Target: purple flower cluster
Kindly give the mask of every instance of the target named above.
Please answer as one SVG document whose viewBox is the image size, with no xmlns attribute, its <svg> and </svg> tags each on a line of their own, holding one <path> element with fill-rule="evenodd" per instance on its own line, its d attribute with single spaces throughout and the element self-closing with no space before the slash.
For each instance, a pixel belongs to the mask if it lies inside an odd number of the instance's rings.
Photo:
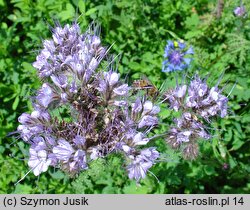
<svg viewBox="0 0 250 210">
<path fill-rule="evenodd" d="M 162 70 L 163 72 L 180 71 L 186 69 L 189 65 L 192 60 L 190 57 L 191 54 L 193 54 L 193 50 L 192 47 L 187 48 L 185 43 L 180 41 L 178 42 L 173 42 L 169 40 L 168 39 L 165 49 L 164 58 L 166 59 L 162 64 Z"/>
<path fill-rule="evenodd" d="M 99 36 L 97 27 L 91 31 L 91 29 L 85 34 L 81 34 L 79 26 L 76 22 L 72 26 L 66 25 L 63 29 L 60 25 L 53 30 L 53 40 L 44 40 L 43 44 L 43 48 L 33 64 L 33 66 L 38 70 L 40 78 L 46 78 L 52 76 L 54 76 L 51 78 L 56 85 L 62 88 L 67 84 L 67 79 L 63 73 L 64 72 L 74 71 L 74 75 L 80 80 L 87 81 L 95 70 L 99 64 L 106 52 L 106 49 L 100 45 L 101 41 Z M 72 80 L 76 78 L 71 78 Z"/>
<path fill-rule="evenodd" d="M 174 148 L 182 147 L 184 157 L 188 159 L 194 159 L 198 154 L 198 150 L 197 139 L 208 139 L 212 138 L 203 122 L 210 122 L 212 117 L 216 116 L 220 116 L 222 118 L 227 115 L 227 106 L 228 98 L 221 94 L 221 90 L 216 86 L 209 88 L 205 80 L 201 79 L 196 75 L 189 85 L 183 84 L 179 85 L 178 84 L 176 88 L 169 91 L 165 94 L 166 99 L 171 109 L 182 112 L 181 117 L 174 120 L 175 126 L 171 128 L 169 134 L 167 138 L 167 142 Z"/>
<path fill-rule="evenodd" d="M 184 158 L 193 159 L 198 156 L 198 148 L 197 139 L 208 139 L 212 136 L 207 130 L 204 122 L 210 122 L 211 118 L 215 116 L 225 117 L 227 113 L 227 99 L 217 86 L 209 88 L 205 81 L 196 76 L 189 84 L 177 84 L 176 88 L 170 90 L 163 94 L 159 92 L 152 97 L 151 94 L 145 94 L 144 88 L 149 88 L 143 84 L 140 88 L 128 85 L 120 78 L 114 57 L 108 55 L 108 49 L 102 45 L 99 33 L 99 28 L 93 25 L 82 35 L 78 23 L 64 27 L 58 26 L 52 30 L 52 39 L 43 41 L 43 48 L 32 65 L 37 69 L 40 78 L 43 83 L 41 87 L 33 98 L 33 110 L 30 114 L 24 113 L 17 119 L 20 123 L 17 129 L 22 139 L 30 144 L 28 165 L 36 176 L 48 170 L 49 166 L 57 167 L 73 176 L 84 170 L 88 169 L 88 163 L 99 158 L 104 158 L 113 153 L 121 153 L 126 161 L 126 168 L 129 179 L 134 179 L 138 182 L 143 178 L 159 158 L 160 154 L 155 147 L 150 147 L 148 143 L 159 137 L 166 137 L 168 143 L 174 148 L 182 148 Z M 191 47 L 187 48 L 185 43 L 168 41 L 165 51 L 163 66 L 163 72 L 187 69 L 191 61 L 190 55 L 194 53 Z M 181 117 L 174 119 L 175 124 L 168 133 L 153 135 L 150 131 L 160 123 L 158 115 L 161 107 L 153 102 L 162 100 L 168 103 L 171 109 L 181 112 Z"/>
<path fill-rule="evenodd" d="M 246 10 L 244 6 L 243 5 L 236 7 L 234 10 L 234 12 L 235 16 L 242 17 L 246 14 Z"/>
<path fill-rule="evenodd" d="M 34 111 L 30 114 L 24 112 L 18 119 L 21 124 L 18 128 L 21 138 L 30 145 L 30 155 L 28 164 L 36 176 L 47 170 L 49 166 L 58 167 L 73 176 L 83 170 L 87 170 L 89 161 L 105 157 L 111 153 L 122 153 L 127 161 L 127 170 L 130 178 L 139 181 L 154 164 L 159 155 L 155 147 L 145 147 L 150 140 L 147 136 L 151 129 L 157 125 L 160 108 L 140 93 L 135 94 L 131 87 L 123 82 L 114 67 L 114 63 L 110 62 L 106 48 L 102 46 L 97 27 L 93 26 L 86 33 L 81 34 L 78 24 L 74 22 L 72 26 L 66 25 L 65 27 L 57 26 L 53 31 L 52 39 L 43 41 L 43 48 L 33 64 L 43 82 L 42 87 L 38 90 L 33 102 Z M 105 65 L 101 65 L 103 60 Z"/>
</svg>

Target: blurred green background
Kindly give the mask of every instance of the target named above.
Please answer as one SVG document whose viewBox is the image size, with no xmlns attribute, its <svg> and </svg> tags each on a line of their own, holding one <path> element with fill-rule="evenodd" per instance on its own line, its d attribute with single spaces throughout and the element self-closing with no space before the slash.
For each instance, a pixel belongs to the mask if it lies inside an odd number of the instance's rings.
<svg viewBox="0 0 250 210">
<path fill-rule="evenodd" d="M 241 1 L 233 0 L 201 0 L 93 0 L 89 1 L 67 0 L 14 0 L 8 1 L 0 0 L 0 148 L 0 193 L 250 193 L 249 173 L 250 169 L 250 116 L 249 112 L 250 80 L 250 4 L 248 0 L 243 1 L 248 13 L 244 18 L 234 16 L 233 10 Z M 181 38 L 194 47 L 195 53 L 195 59 L 188 74 L 199 72 L 201 76 L 209 75 L 208 80 L 211 85 L 215 85 L 221 74 L 225 72 L 220 87 L 224 89 L 224 94 L 228 95 L 233 90 L 229 97 L 229 116 L 224 119 L 218 119 L 212 123 L 214 138 L 208 142 L 200 142 L 200 157 L 194 161 L 183 160 L 178 153 L 171 150 L 163 145 L 161 140 L 155 143 L 161 151 L 165 151 L 165 161 L 157 163 L 151 170 L 157 177 L 159 181 L 150 174 L 138 185 L 127 177 L 121 157 L 112 154 L 107 160 L 99 160 L 91 163 L 88 170 L 81 173 L 78 178 L 72 179 L 58 170 L 51 168 L 40 176 L 36 178 L 31 172 L 19 185 L 14 184 L 29 171 L 27 164 L 29 146 L 13 137 L 7 137 L 8 133 L 16 130 L 18 125 L 17 118 L 21 113 L 31 111 L 30 97 L 40 85 L 35 69 L 30 65 L 34 61 L 43 40 L 51 37 L 49 25 L 54 26 L 54 21 L 59 21 L 62 25 L 73 21 L 77 18 L 83 32 L 93 20 L 101 25 L 101 36 L 104 44 L 108 46 L 114 43 L 110 53 L 121 54 L 119 73 L 131 79 L 137 79 L 145 74 L 158 88 L 165 79 L 169 86 L 174 86 L 176 73 L 161 73 L 161 66 L 166 40 Z M 161 113 L 161 117 L 168 126 L 172 120 L 171 114 L 167 109 Z M 177 73 L 180 77 L 183 73 Z"/>
</svg>

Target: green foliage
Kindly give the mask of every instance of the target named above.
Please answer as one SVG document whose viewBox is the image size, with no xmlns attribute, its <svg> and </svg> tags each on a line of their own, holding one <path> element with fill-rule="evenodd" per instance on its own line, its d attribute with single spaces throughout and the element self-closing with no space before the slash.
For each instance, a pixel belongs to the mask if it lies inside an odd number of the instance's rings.
<svg viewBox="0 0 250 210">
<path fill-rule="evenodd" d="M 141 0 L 130 1 L 126 0 L 94 0 L 90 1 L 78 0 L 41 0 L 37 1 L 23 0 L 0 1 L 0 98 L 0 193 L 246 193 L 250 193 L 249 177 L 250 167 L 249 163 L 250 129 L 250 107 L 249 103 L 250 95 L 250 23 L 249 14 L 246 18 L 234 17 L 233 10 L 241 1 L 230 0 L 224 1 L 224 8 L 218 12 L 217 0 L 149 0 L 145 1 Z M 21 113 L 31 111 L 30 99 L 34 91 L 39 85 L 35 70 L 31 65 L 44 38 L 50 37 L 49 25 L 53 26 L 56 19 L 62 24 L 73 22 L 77 17 L 83 31 L 92 20 L 101 24 L 102 31 L 101 35 L 106 45 L 114 44 L 111 51 L 116 54 L 121 54 L 119 70 L 128 80 L 137 79 L 145 75 L 159 88 L 164 80 L 165 87 L 175 86 L 175 75 L 182 76 L 183 72 L 167 74 L 161 72 L 161 67 L 166 40 L 179 38 L 184 40 L 194 47 L 195 53 L 195 60 L 188 74 L 196 72 L 204 76 L 209 74 L 208 81 L 214 85 L 222 73 L 225 73 L 219 86 L 224 88 L 225 95 L 230 94 L 230 116 L 212 123 L 214 128 L 214 138 L 209 142 L 204 142 L 199 145 L 201 149 L 199 158 L 192 162 L 181 159 L 178 154 L 165 147 L 162 139 L 155 143 L 160 151 L 165 151 L 166 156 L 163 162 L 159 162 L 152 170 L 159 180 L 149 173 L 147 177 L 141 182 L 140 186 L 127 178 L 121 157 L 110 156 L 107 161 L 99 160 L 93 161 L 87 170 L 81 173 L 78 178 L 72 179 L 56 169 L 51 169 L 37 178 L 31 172 L 19 184 L 15 185 L 29 170 L 27 165 L 28 145 L 7 136 L 9 132 L 15 131 L 18 125 L 17 118 Z M 169 128 L 172 118 L 172 113 L 166 109 L 161 114 L 164 125 L 154 132 Z M 247 0 L 243 2 L 249 12 L 250 5 Z"/>
</svg>

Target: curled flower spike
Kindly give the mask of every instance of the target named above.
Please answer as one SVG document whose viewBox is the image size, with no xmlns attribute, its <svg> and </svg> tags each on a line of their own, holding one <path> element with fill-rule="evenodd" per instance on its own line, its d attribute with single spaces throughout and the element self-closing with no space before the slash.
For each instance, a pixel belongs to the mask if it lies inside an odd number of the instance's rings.
<svg viewBox="0 0 250 210">
<path fill-rule="evenodd" d="M 55 73 L 59 73 L 66 70 L 71 70 L 75 71 L 80 79 L 88 80 L 90 76 L 97 67 L 102 58 L 106 54 L 106 50 L 103 46 L 102 48 L 100 38 L 96 34 L 92 34 L 91 28 L 84 34 L 80 33 L 79 24 L 75 23 L 71 26 L 67 24 L 65 27 L 57 26 L 53 31 L 52 40 L 45 40 L 43 43 L 44 48 L 37 57 L 33 65 L 38 71 L 41 78 L 46 78 L 50 76 Z M 96 31 L 95 27 L 92 31 Z"/>
<path fill-rule="evenodd" d="M 189 85 L 184 84 L 178 85 L 178 83 L 176 88 L 169 91 L 165 94 L 165 98 L 170 108 L 176 111 L 180 111 L 182 115 L 178 118 L 174 119 L 175 125 L 171 128 L 167 137 L 166 141 L 173 149 L 181 148 L 185 158 L 195 159 L 198 154 L 198 149 L 197 140 L 202 139 L 206 140 L 211 138 L 211 136 L 207 130 L 205 123 L 210 121 L 212 117 L 218 116 L 222 118 L 227 115 L 227 106 L 228 98 L 221 94 L 221 89 L 220 91 L 217 85 L 211 88 L 207 85 L 206 81 L 201 79 L 196 75 Z"/>
<path fill-rule="evenodd" d="M 221 90 L 216 86 L 209 88 L 206 83 L 206 81 L 202 80 L 196 75 L 192 81 L 191 81 L 189 86 L 185 85 L 177 85 L 176 88 L 169 91 L 164 95 L 169 104 L 171 108 L 175 110 L 175 111 L 192 109 L 192 111 L 199 115 L 206 120 L 209 121 L 209 118 L 218 115 L 223 118 L 227 115 L 227 106 L 228 98 L 221 94 Z"/>
<path fill-rule="evenodd" d="M 113 153 L 120 153 L 124 158 L 126 170 L 130 179 L 134 179 L 138 182 L 143 179 L 160 157 L 160 154 L 155 147 L 150 147 L 153 140 L 163 136 L 172 148 L 181 148 L 185 158 L 194 159 L 199 153 L 197 139 L 207 139 L 211 137 L 206 128 L 204 122 L 208 122 L 215 116 L 225 117 L 227 113 L 227 99 L 217 85 L 211 88 L 205 82 L 197 76 L 188 84 L 177 84 L 176 88 L 163 93 L 164 101 L 169 104 L 170 109 L 181 112 L 181 116 L 175 119 L 170 131 L 161 133 L 151 131 L 161 123 L 158 115 L 161 110 L 157 102 L 163 100 L 160 92 L 153 97 L 140 88 L 125 83 L 118 71 L 114 57 L 109 55 L 109 50 L 103 46 L 99 34 L 99 28 L 93 25 L 85 33 L 81 33 L 78 23 L 62 27 L 57 25 L 52 31 L 52 39 L 43 41 L 43 47 L 33 64 L 43 84 L 34 97 L 32 114 L 24 113 L 18 118 L 19 124 L 17 131 L 23 140 L 30 145 L 28 164 L 36 177 L 47 170 L 50 166 L 59 168 L 73 177 L 82 171 L 88 170 L 89 162 L 100 158 L 104 158 Z M 192 60 L 189 56 L 193 53 L 192 47 L 187 48 L 185 43 L 168 41 L 164 55 L 166 59 L 163 64 L 163 72 L 181 70 L 187 68 Z"/>
<path fill-rule="evenodd" d="M 180 41 L 179 42 L 173 41 L 168 40 L 165 49 L 164 58 L 166 59 L 162 64 L 162 70 L 163 72 L 180 71 L 186 69 L 190 64 L 190 63 L 192 60 L 193 59 L 189 56 L 193 54 L 193 48 L 191 47 L 187 48 L 185 43 Z"/>
<path fill-rule="evenodd" d="M 106 48 L 102 46 L 100 37 L 95 27 L 82 34 L 77 23 L 63 27 L 58 26 L 53 30 L 52 39 L 43 41 L 43 48 L 33 65 L 38 71 L 38 75 L 43 81 L 42 87 L 38 90 L 33 104 L 34 110 L 31 114 L 23 113 L 18 119 L 21 124 L 17 129 L 24 141 L 30 144 L 30 156 L 28 164 L 36 176 L 48 170 L 49 166 L 58 167 L 73 177 L 83 170 L 87 170 L 89 161 L 99 158 L 104 158 L 111 153 L 122 153 L 127 161 L 129 177 L 138 180 L 145 177 L 148 170 L 160 155 L 154 148 L 141 148 L 141 146 L 146 147 L 150 140 L 147 136 L 150 130 L 158 124 L 159 120 L 157 115 L 160 111 L 159 107 L 141 94 L 135 95 L 130 86 L 122 81 L 119 74 L 107 54 Z M 99 64 L 103 61 L 110 63 L 107 69 L 99 68 Z"/>
</svg>

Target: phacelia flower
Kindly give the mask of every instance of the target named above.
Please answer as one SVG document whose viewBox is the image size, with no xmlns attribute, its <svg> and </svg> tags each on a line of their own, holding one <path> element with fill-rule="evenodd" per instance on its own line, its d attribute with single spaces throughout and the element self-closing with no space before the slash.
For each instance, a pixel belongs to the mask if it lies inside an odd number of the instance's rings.
<svg viewBox="0 0 250 210">
<path fill-rule="evenodd" d="M 170 130 L 168 135 L 166 139 L 167 143 L 174 149 L 181 148 L 183 153 L 183 157 L 192 159 L 196 158 L 198 154 L 198 149 L 197 140 L 202 139 L 207 140 L 211 138 L 211 134 L 208 131 L 206 124 L 210 122 L 212 117 L 218 116 L 222 118 L 227 115 L 227 106 L 228 98 L 222 94 L 222 92 L 217 85 L 211 88 L 207 85 L 206 81 L 201 79 L 196 75 L 189 85 L 183 84 L 177 84 L 176 88 L 170 90 L 165 94 L 165 98 L 171 109 L 181 112 L 181 116 L 174 119 L 174 124 Z"/>
<path fill-rule="evenodd" d="M 30 157 L 28 163 L 29 167 L 32 168 L 34 175 L 37 176 L 41 173 L 47 171 L 48 168 L 52 161 L 48 156 L 47 152 L 45 150 L 41 150 L 37 151 L 34 149 L 30 148 Z"/>
<path fill-rule="evenodd" d="M 47 108 L 51 102 L 57 99 L 57 95 L 50 86 L 46 83 L 45 82 L 42 86 L 42 87 L 39 92 L 36 98 L 38 102 L 42 107 Z"/>
<path fill-rule="evenodd" d="M 85 151 L 81 150 L 79 150 L 74 154 L 73 161 L 71 162 L 69 162 L 69 171 L 72 172 L 74 171 L 77 172 L 81 170 L 84 170 L 88 168 L 87 163 L 87 159 Z"/>
<path fill-rule="evenodd" d="M 155 161 L 159 156 L 159 152 L 154 148 L 150 148 L 142 150 L 140 154 L 134 157 L 132 155 L 132 161 L 130 165 L 128 165 L 127 169 L 129 174 L 128 175 L 130 179 L 134 179 L 138 182 L 141 179 L 145 178 L 147 172 L 153 165 Z"/>
<path fill-rule="evenodd" d="M 246 10 L 244 6 L 243 5 L 236 7 L 234 10 L 234 12 L 235 16 L 242 17 L 246 14 Z"/>
<path fill-rule="evenodd" d="M 54 147 L 53 150 L 53 154 L 55 154 L 55 155 L 58 160 L 62 160 L 67 161 L 71 156 L 74 151 L 74 150 L 70 144 L 70 143 L 63 139 L 62 139 L 58 141 L 58 146 Z"/>
<path fill-rule="evenodd" d="M 193 54 L 193 48 L 191 47 L 187 48 L 185 43 L 180 41 L 179 42 L 173 41 L 168 40 L 165 49 L 164 58 L 166 59 L 162 64 L 162 71 L 164 72 L 179 71 L 183 70 L 188 67 L 192 59 L 192 58 L 189 56 Z"/>
<path fill-rule="evenodd" d="M 102 44 L 98 28 L 93 24 L 85 33 L 81 33 L 79 25 L 76 23 L 62 27 L 58 25 L 52 31 L 52 38 L 43 42 L 43 47 L 33 64 L 43 84 L 33 98 L 33 112 L 29 113 L 23 113 L 18 119 L 20 124 L 17 129 L 20 136 L 26 143 L 30 144 L 30 149 L 28 165 L 36 176 L 48 170 L 49 166 L 56 167 L 73 177 L 82 171 L 88 169 L 89 162 L 99 158 L 105 158 L 110 154 L 121 153 L 124 159 L 129 178 L 138 181 L 144 178 L 161 154 L 153 147 L 149 147 L 154 139 L 164 136 L 169 144 L 174 148 L 182 148 L 185 158 L 195 158 L 198 154 L 198 148 L 196 140 L 200 138 L 209 140 L 210 136 L 202 120 L 208 121 L 215 116 L 225 117 L 227 113 L 227 99 L 218 87 L 209 88 L 205 81 L 196 76 L 189 84 L 178 84 L 177 87 L 163 94 L 163 101 L 168 102 L 171 109 L 182 112 L 179 118 L 174 119 L 174 124 L 168 133 L 156 134 L 151 131 L 161 122 L 159 118 L 160 107 L 158 102 L 162 100 L 162 95 L 158 95 L 153 99 L 141 89 L 136 90 L 124 81 L 120 76 L 114 56 L 109 56 L 109 51 Z M 163 64 L 163 71 L 166 72 L 185 69 L 190 63 L 192 58 L 188 57 L 193 53 L 192 47 L 187 48 L 185 43 L 168 41 L 164 56 L 166 60 Z"/>
<path fill-rule="evenodd" d="M 208 121 L 210 117 L 217 115 L 223 118 L 227 115 L 227 106 L 228 98 L 220 93 L 222 92 L 217 86 L 210 88 L 207 86 L 206 81 L 201 79 L 196 75 L 190 83 L 188 87 L 184 84 L 185 85 L 177 85 L 177 87 L 167 92 L 165 96 L 171 108 L 175 110 L 175 111 L 184 110 L 191 108 L 194 112 L 202 117 Z"/>
<path fill-rule="evenodd" d="M 73 177 L 82 170 L 87 170 L 89 161 L 99 158 L 104 158 L 111 153 L 122 153 L 128 161 L 129 169 L 129 177 L 138 180 L 145 177 L 147 171 L 158 157 L 159 153 L 153 148 L 149 149 L 145 148 L 152 137 L 148 138 L 148 133 L 159 123 L 158 116 L 160 107 L 141 94 L 135 95 L 131 87 L 121 79 L 114 62 L 113 56 L 108 57 L 106 47 L 102 46 L 98 28 L 94 26 L 82 34 L 78 24 L 74 23 L 73 25 L 59 26 L 52 30 L 52 39 L 43 41 L 43 48 L 33 64 L 43 82 L 42 87 L 37 91 L 33 105 L 34 109 L 31 114 L 24 113 L 18 118 L 19 122 L 18 131 L 22 139 L 30 145 L 30 159 L 28 163 L 35 175 L 45 172 L 49 166 L 58 167 Z M 98 67 L 102 61 L 109 64 L 106 69 Z"/>
</svg>

